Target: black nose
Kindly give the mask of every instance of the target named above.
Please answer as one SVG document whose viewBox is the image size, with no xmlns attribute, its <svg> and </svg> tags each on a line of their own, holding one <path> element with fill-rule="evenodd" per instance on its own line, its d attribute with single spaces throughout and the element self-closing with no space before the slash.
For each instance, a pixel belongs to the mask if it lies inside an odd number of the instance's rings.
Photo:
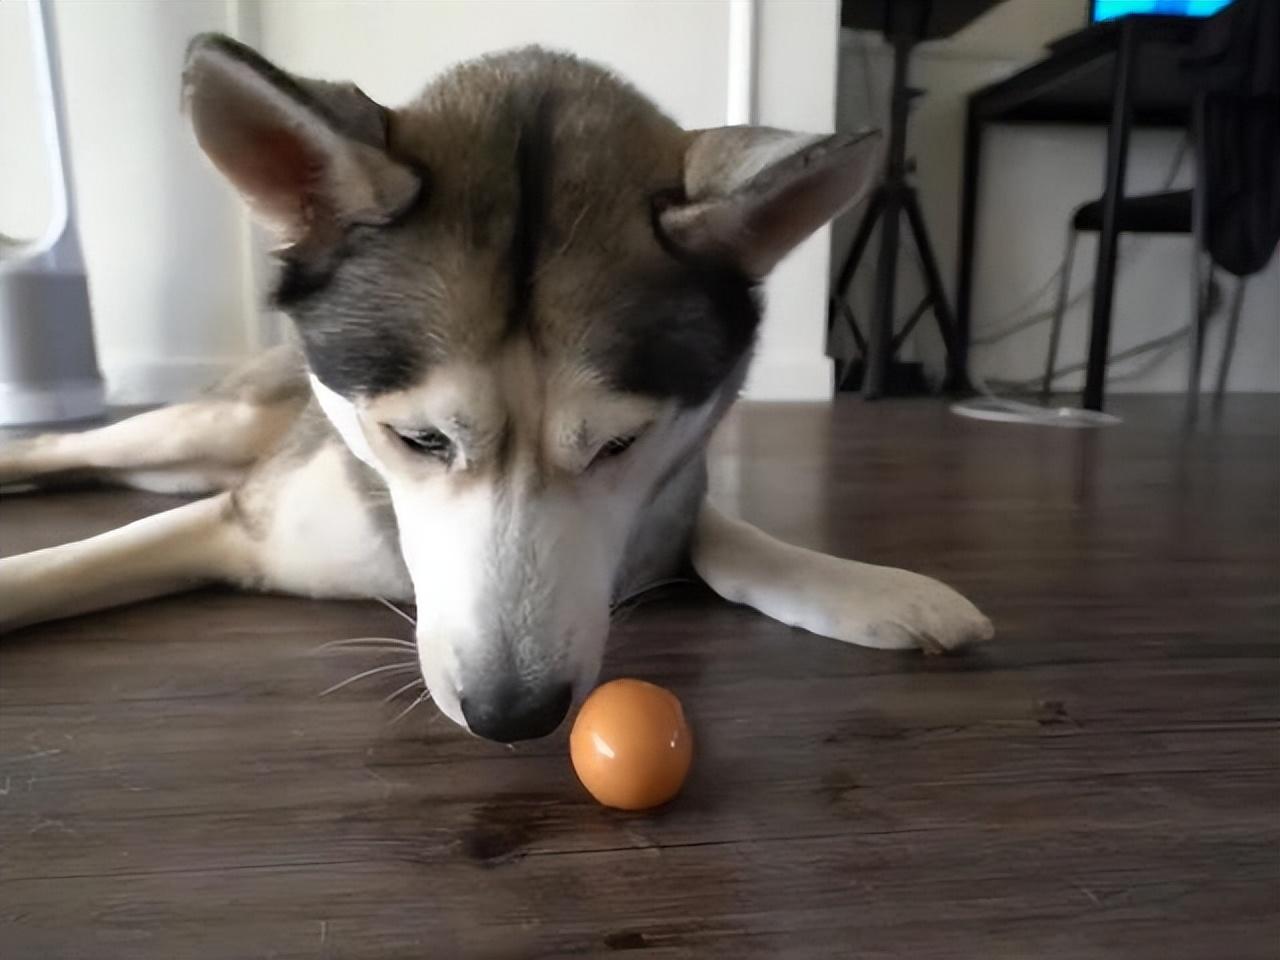
<svg viewBox="0 0 1280 960">
<path fill-rule="evenodd" d="M 488 695 L 464 696 L 461 701 L 461 708 L 470 731 L 487 739 L 507 743 L 546 736 L 555 730 L 566 716 L 572 701 L 572 686 L 568 683 L 543 689 L 531 690 L 519 688 L 499 691 Z"/>
</svg>

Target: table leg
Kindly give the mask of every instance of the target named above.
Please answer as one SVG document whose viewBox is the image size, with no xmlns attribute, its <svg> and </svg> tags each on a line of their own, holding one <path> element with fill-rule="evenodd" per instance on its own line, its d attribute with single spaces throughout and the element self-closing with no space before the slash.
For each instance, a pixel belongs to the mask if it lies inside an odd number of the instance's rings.
<svg viewBox="0 0 1280 960">
<path fill-rule="evenodd" d="M 1099 235 L 1086 380 L 1083 402 L 1086 409 L 1099 410 L 1103 409 L 1119 228 L 1119 212 L 1124 193 L 1129 137 L 1132 120 L 1133 77 L 1139 50 L 1131 23 L 1122 24 L 1113 77 L 1111 118 L 1107 138 L 1107 150 L 1101 231 Z"/>
<path fill-rule="evenodd" d="M 956 352 L 953 363 L 967 381 L 969 349 L 970 345 L 972 286 L 975 255 L 977 201 L 980 181 L 980 165 L 983 129 L 971 100 L 967 112 L 963 165 L 960 229 L 956 284 Z"/>
</svg>

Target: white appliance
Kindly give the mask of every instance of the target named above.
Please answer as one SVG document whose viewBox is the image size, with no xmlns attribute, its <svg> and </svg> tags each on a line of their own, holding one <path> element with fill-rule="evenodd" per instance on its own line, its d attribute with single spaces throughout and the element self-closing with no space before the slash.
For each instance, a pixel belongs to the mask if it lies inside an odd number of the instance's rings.
<svg viewBox="0 0 1280 960">
<path fill-rule="evenodd" d="M 86 274 L 75 224 L 75 207 L 67 154 L 66 125 L 55 28 L 50 0 L 27 0 L 41 121 L 41 139 L 49 172 L 51 216 L 42 234 L 25 241 L 0 234 L 0 426 L 85 419 L 103 413 L 103 382 L 97 363 Z"/>
</svg>

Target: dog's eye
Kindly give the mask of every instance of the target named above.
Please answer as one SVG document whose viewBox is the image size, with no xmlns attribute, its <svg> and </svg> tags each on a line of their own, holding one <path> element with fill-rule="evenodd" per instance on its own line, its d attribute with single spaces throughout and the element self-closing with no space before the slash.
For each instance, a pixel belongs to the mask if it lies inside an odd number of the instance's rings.
<svg viewBox="0 0 1280 960">
<path fill-rule="evenodd" d="M 455 449 L 452 441 L 439 430 L 431 429 L 420 431 L 404 431 L 392 429 L 405 446 L 417 453 L 432 457 L 447 465 L 451 464 L 454 458 Z"/>
<path fill-rule="evenodd" d="M 599 450 L 592 461 L 592 465 L 621 455 L 635 443 L 637 435 L 615 437 L 607 441 Z"/>
</svg>

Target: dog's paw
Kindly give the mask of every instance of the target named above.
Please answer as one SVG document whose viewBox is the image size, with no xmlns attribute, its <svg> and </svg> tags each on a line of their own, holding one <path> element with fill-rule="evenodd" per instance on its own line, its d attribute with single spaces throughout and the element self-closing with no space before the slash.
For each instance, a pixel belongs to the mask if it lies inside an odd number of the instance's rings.
<svg viewBox="0 0 1280 960">
<path fill-rule="evenodd" d="M 836 608 L 839 612 L 830 634 L 851 643 L 883 649 L 921 649 L 926 653 L 939 654 L 958 650 L 994 638 L 993 624 L 972 603 L 952 588 L 932 578 L 900 569 L 858 565 L 857 575 L 849 580 L 844 596 Z"/>
<path fill-rule="evenodd" d="M 715 592 L 732 602 L 748 604 L 782 623 L 849 643 L 883 649 L 922 649 L 932 654 L 956 650 L 994 637 L 992 624 L 973 604 L 944 583 L 906 570 L 851 561 L 784 544 L 745 523 L 727 518 L 708 506 L 703 509 L 693 555 L 695 569 Z"/>
</svg>

